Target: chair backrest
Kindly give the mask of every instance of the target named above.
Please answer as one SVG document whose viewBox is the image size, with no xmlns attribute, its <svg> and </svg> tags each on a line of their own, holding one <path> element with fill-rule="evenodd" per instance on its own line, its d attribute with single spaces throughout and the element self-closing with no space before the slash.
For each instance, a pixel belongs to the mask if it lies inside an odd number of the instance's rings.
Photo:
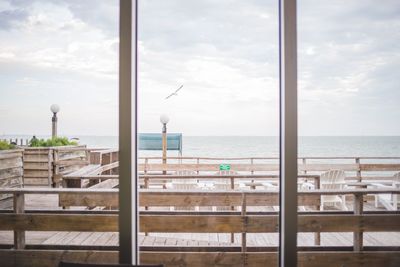
<svg viewBox="0 0 400 267">
<path fill-rule="evenodd" d="M 393 186 L 396 187 L 400 187 L 400 172 L 396 173 L 395 173 L 393 177 Z"/>
<path fill-rule="evenodd" d="M 216 189 L 225 190 L 231 190 L 231 180 L 229 179 L 215 179 L 214 182 L 215 182 L 214 186 Z M 237 171 L 231 170 L 221 170 L 214 173 L 215 175 L 224 176 L 237 175 L 238 173 Z"/>
<path fill-rule="evenodd" d="M 342 170 L 329 170 L 329 171 L 322 173 L 320 177 L 321 185 L 321 189 L 339 189 L 343 188 L 343 185 L 345 181 L 346 176 L 344 171 Z"/>
<path fill-rule="evenodd" d="M 159 265 L 139 265 L 121 264 L 102 264 L 84 263 L 80 263 L 64 262 L 62 260 L 59 264 L 59 267 L 163 267 L 165 266 L 161 264 Z"/>
<path fill-rule="evenodd" d="M 172 183 L 172 187 L 173 189 L 182 190 L 193 190 L 198 189 L 198 187 L 197 183 L 192 183 L 180 181 L 174 180 Z"/>
<path fill-rule="evenodd" d="M 194 171 L 190 170 L 179 170 L 175 172 L 175 175 L 182 176 L 195 176 L 198 174 Z M 192 184 L 196 184 L 197 182 L 197 180 L 195 179 L 175 179 L 171 181 L 174 183 L 181 183 L 181 184 L 185 183 Z"/>
</svg>

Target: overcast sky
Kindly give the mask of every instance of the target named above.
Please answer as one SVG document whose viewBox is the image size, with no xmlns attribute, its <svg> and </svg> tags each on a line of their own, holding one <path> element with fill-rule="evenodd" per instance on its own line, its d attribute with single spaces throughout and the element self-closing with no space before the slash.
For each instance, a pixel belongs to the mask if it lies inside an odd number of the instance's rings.
<svg viewBox="0 0 400 267">
<path fill-rule="evenodd" d="M 278 8 L 276 0 L 140 0 L 139 19 L 139 120 L 141 132 L 160 132 L 159 115 L 165 113 L 170 116 L 169 131 L 181 132 L 185 135 L 278 135 Z M 67 135 L 118 135 L 118 0 L 9 0 L 0 0 L 0 134 L 50 134 L 50 104 L 57 103 L 62 107 L 59 116 L 59 133 Z M 299 134 L 304 135 L 400 135 L 400 0 L 333 0 L 327 1 L 303 0 L 298 2 L 299 104 Z M 185 85 L 178 95 L 165 100 L 166 96 L 181 85 Z"/>
</svg>

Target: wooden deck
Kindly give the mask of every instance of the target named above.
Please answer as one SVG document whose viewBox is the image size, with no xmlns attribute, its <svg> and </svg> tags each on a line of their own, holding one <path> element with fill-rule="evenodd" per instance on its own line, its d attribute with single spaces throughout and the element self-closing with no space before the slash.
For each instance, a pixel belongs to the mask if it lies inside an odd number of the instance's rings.
<svg viewBox="0 0 400 267">
<path fill-rule="evenodd" d="M 184 246 L 199 247 L 204 247 L 208 246 L 215 247 L 240 247 L 242 243 L 240 234 L 234 234 L 234 242 L 231 242 L 231 234 L 223 233 L 152 233 L 145 236 L 143 232 L 140 236 L 140 246 L 145 247 L 159 247 L 164 246 L 169 247 L 173 246 L 180 247 Z M 96 246 L 102 246 L 111 247 L 118 246 L 118 232 L 75 232 L 67 231 L 63 232 L 53 231 L 26 231 L 26 245 L 33 245 Z M 25 197 L 25 210 L 63 210 L 59 205 L 59 195 L 55 194 L 27 194 Z M 375 232 L 377 233 L 365 232 L 364 237 L 364 246 L 396 246 L 400 247 L 400 232 Z M 353 233 L 321 233 L 321 246 L 343 247 L 349 247 L 353 245 Z M 278 233 L 247 233 L 247 247 L 274 247 L 278 246 Z M 315 242 L 315 235 L 312 233 L 298 233 L 298 247 L 314 246 Z M 0 244 L 13 244 L 14 238 L 12 231 L 0 231 Z M 254 211 L 262 211 L 271 212 L 275 210 L 270 207 L 253 207 Z M 364 203 L 364 210 L 369 211 L 376 210 L 372 203 Z M 352 202 L 348 202 L 347 205 L 352 210 Z"/>
</svg>

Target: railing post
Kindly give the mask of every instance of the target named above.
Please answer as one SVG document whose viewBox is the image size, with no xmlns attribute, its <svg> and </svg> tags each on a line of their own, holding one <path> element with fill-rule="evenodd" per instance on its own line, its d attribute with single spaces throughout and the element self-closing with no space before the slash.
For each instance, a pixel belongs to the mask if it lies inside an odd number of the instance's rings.
<svg viewBox="0 0 400 267">
<path fill-rule="evenodd" d="M 315 245 L 321 246 L 321 234 L 320 232 L 316 232 L 314 236 L 314 241 Z M 320 176 L 316 177 L 315 176 L 314 185 L 315 189 L 319 190 L 320 188 Z M 321 210 L 320 209 L 320 205 L 317 205 L 316 208 L 317 211 Z M 319 199 L 321 203 L 321 194 L 319 198 Z"/>
<path fill-rule="evenodd" d="M 307 174 L 306 163 L 306 158 L 303 158 L 302 161 L 303 169 L 304 167 L 303 173 L 306 174 Z"/>
<path fill-rule="evenodd" d="M 145 158 L 144 169 L 144 174 L 147 174 L 147 170 L 148 166 L 147 167 L 148 163 L 148 158 Z"/>
<path fill-rule="evenodd" d="M 357 182 L 362 182 L 361 171 L 360 162 L 360 158 L 355 158 L 355 161 L 357 165 Z"/>
<path fill-rule="evenodd" d="M 25 201 L 24 194 L 20 193 L 14 193 L 13 200 L 13 205 L 14 213 L 16 214 L 20 214 L 24 213 L 24 203 Z M 15 231 L 14 232 L 14 249 L 24 249 L 25 247 L 25 231 L 17 230 Z"/>
<path fill-rule="evenodd" d="M 50 148 L 48 150 L 48 182 L 49 186 L 56 187 L 55 182 L 55 175 L 58 175 L 58 167 L 56 164 L 56 163 L 58 160 L 58 155 L 55 150 L 54 150 Z"/>
<path fill-rule="evenodd" d="M 231 190 L 234 190 L 234 177 L 231 177 L 230 180 L 231 186 Z M 231 243 L 235 243 L 234 242 L 235 237 L 234 239 L 234 233 L 231 233 Z M 233 206 L 231 206 L 231 210 L 234 211 L 235 209 L 235 207 Z"/>
<path fill-rule="evenodd" d="M 246 208 L 246 194 L 244 193 L 242 193 L 242 200 L 241 211 L 243 226 L 241 237 L 241 251 L 243 255 L 243 266 L 247 266 L 247 258 L 246 254 L 247 250 L 247 235 L 246 237 L 247 229 Z"/>
<path fill-rule="evenodd" d="M 358 228 L 354 231 L 353 236 L 353 241 L 354 251 L 362 251 L 363 249 L 363 233 L 362 229 L 360 229 L 361 224 L 358 224 Z M 363 214 L 363 195 L 360 193 L 355 193 L 354 196 L 354 207 L 353 209 L 354 215 L 359 216 Z"/>
</svg>

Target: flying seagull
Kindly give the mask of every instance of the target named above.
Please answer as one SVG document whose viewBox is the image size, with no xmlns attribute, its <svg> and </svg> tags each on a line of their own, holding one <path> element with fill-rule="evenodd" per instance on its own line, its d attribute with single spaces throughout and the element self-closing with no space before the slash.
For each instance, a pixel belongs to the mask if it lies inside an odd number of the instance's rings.
<svg viewBox="0 0 400 267">
<path fill-rule="evenodd" d="M 165 100 L 168 99 L 173 96 L 177 96 L 177 92 L 181 90 L 183 87 L 183 85 L 181 85 L 176 91 L 166 97 Z"/>
</svg>

